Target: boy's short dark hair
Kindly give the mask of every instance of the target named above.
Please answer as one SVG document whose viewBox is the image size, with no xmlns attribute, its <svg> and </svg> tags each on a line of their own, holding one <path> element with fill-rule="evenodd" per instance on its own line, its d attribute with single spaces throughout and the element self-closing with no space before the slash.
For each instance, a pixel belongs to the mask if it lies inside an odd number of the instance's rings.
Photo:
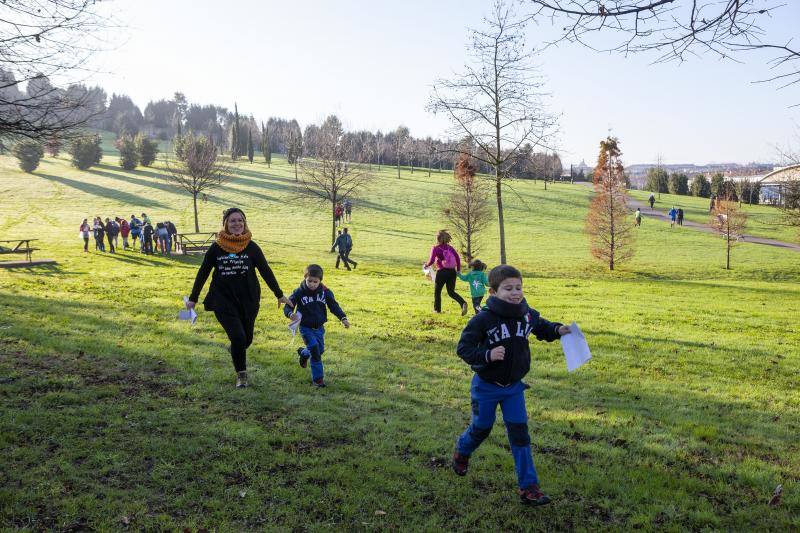
<svg viewBox="0 0 800 533">
<path fill-rule="evenodd" d="M 509 265 L 502 264 L 495 267 L 489 272 L 488 277 L 489 284 L 492 289 L 496 291 L 501 283 L 506 279 L 513 278 L 522 279 L 522 275 L 520 271 L 514 267 Z"/>
<path fill-rule="evenodd" d="M 323 279 L 323 270 L 321 266 L 316 264 L 311 264 L 306 267 L 304 274 L 304 278 L 313 277 L 317 278 L 321 280 Z"/>
<path fill-rule="evenodd" d="M 470 269 L 481 271 L 485 270 L 487 267 L 487 265 L 478 259 L 472 259 L 474 260 L 470 261 L 468 265 Z"/>
</svg>

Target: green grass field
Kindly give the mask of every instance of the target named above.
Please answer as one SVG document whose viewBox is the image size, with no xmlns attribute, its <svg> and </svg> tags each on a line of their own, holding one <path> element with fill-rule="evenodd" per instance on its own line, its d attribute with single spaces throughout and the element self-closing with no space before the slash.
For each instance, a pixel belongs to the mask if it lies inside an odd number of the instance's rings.
<svg viewBox="0 0 800 533">
<path fill-rule="evenodd" d="M 441 315 L 432 314 L 432 287 L 419 270 L 442 223 L 439 206 L 449 191 L 451 175 L 406 170 L 399 180 L 389 167 L 355 205 L 352 227 L 357 271 L 333 270 L 328 211 L 291 201 L 293 170 L 279 157 L 273 165 L 237 163 L 235 179 L 200 206 L 202 230 L 216 231 L 223 207 L 241 205 L 285 292 L 300 284 L 304 265 L 318 261 L 354 327 L 329 323 L 325 359 L 328 389 L 315 390 L 298 364 L 286 323 L 266 288 L 253 346 L 248 354 L 252 388 L 236 389 L 225 336 L 211 314 L 202 312 L 194 328 L 175 319 L 201 258 L 84 253 L 77 229 L 83 218 L 147 213 L 155 220 L 173 219 L 180 231 L 192 229 L 191 199 L 166 186 L 157 168 L 123 172 L 112 155 L 87 173 L 72 169 L 65 158 L 46 158 L 34 174 L 22 174 L 8 155 L 0 159 L 0 238 L 39 238 L 37 257 L 57 259 L 58 266 L 0 271 L 0 523 L 4 530 L 160 529 L 389 530 L 795 530 L 800 528 L 800 254 L 745 242 L 734 249 L 731 272 L 724 269 L 724 242 L 717 237 L 652 221 L 639 229 L 636 258 L 613 274 L 591 260 L 583 227 L 590 189 L 579 185 L 518 182 L 506 196 L 509 261 L 524 271 L 527 300 L 549 320 L 577 321 L 586 333 L 595 358 L 569 375 L 558 343 L 532 343 L 533 362 L 527 397 L 534 456 L 544 489 L 555 499 L 550 506 L 531 510 L 517 503 L 513 465 L 500 415 L 493 433 L 473 457 L 469 476 L 460 479 L 448 469 L 455 439 L 470 421 L 469 369 L 454 353 L 464 319 L 449 299 Z M 499 260 L 495 226 L 485 233 L 481 258 L 492 266 Z M 785 491 L 779 506 L 766 503 L 779 483 Z"/>
</svg>

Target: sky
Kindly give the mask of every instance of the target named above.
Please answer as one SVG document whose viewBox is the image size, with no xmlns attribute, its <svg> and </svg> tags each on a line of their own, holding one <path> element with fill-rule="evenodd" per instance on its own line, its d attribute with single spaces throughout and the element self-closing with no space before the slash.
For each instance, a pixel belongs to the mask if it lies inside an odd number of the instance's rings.
<svg viewBox="0 0 800 533">
<path fill-rule="evenodd" d="M 297 119 L 302 127 L 335 113 L 347 128 L 389 131 L 405 124 L 414 136 L 447 137 L 448 121 L 425 110 L 434 80 L 459 72 L 467 58 L 468 28 L 479 27 L 491 8 L 491 0 L 408 0 L 401 2 L 358 0 L 255 1 L 231 0 L 223 4 L 210 0 L 115 0 L 111 5 L 120 30 L 115 33 L 113 46 L 95 57 L 97 73 L 89 80 L 109 92 L 128 94 L 142 110 L 149 101 L 170 98 L 176 90 L 184 93 L 190 102 L 234 107 L 263 121 L 272 116 Z M 556 146 L 564 164 L 596 161 L 599 141 L 610 133 L 619 138 L 625 164 L 654 162 L 659 155 L 664 163 L 688 163 L 776 161 L 777 147 L 796 141 L 800 128 L 800 100 L 800 85 L 778 91 L 776 85 L 752 83 L 770 76 L 765 56 L 751 52 L 739 63 L 705 56 L 680 64 L 651 64 L 654 57 L 597 53 L 575 44 L 544 50 L 537 59 L 546 82 L 548 110 L 560 116 Z M 800 2 L 790 2 L 765 28 L 784 41 L 800 31 Z M 528 42 L 536 48 L 554 34 L 548 20 L 529 25 Z"/>
</svg>

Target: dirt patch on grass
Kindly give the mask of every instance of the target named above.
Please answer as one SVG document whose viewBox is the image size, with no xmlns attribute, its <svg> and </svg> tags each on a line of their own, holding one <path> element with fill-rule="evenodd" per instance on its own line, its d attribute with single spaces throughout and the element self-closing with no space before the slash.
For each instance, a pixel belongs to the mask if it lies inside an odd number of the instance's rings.
<svg viewBox="0 0 800 533">
<path fill-rule="evenodd" d="M 174 396 L 176 370 L 160 360 L 147 365 L 120 360 L 114 357 L 103 357 L 84 353 L 40 356 L 29 356 L 22 352 L 0 353 L 0 362 L 26 378 L 35 378 L 52 380 L 51 387 L 60 388 L 59 384 L 73 380 L 81 382 L 72 386 L 96 387 L 116 386 L 125 397 L 135 397 L 145 395 L 165 397 Z"/>
</svg>

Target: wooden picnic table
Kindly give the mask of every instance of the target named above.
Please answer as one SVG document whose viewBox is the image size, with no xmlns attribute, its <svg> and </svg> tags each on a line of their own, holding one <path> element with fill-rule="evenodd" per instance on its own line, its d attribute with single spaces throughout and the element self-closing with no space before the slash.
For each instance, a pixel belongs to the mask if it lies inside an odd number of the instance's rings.
<svg viewBox="0 0 800 533">
<path fill-rule="evenodd" d="M 184 255 L 191 253 L 205 253 L 216 240 L 217 234 L 216 232 L 203 232 L 199 233 L 182 233 L 178 234 L 181 251 Z"/>
<path fill-rule="evenodd" d="M 30 243 L 39 239 L 13 239 L 11 240 L 0 240 L 0 254 L 25 254 L 28 262 L 32 262 L 32 253 L 40 249 L 31 247 Z M 13 246 L 3 246 L 3 244 L 13 244 Z"/>
</svg>

